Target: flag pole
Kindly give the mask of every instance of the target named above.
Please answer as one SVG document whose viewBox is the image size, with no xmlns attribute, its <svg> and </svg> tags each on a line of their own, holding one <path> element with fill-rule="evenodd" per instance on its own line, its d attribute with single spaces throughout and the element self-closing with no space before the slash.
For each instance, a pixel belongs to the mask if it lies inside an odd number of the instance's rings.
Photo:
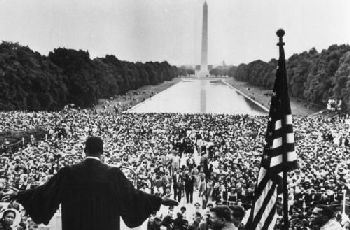
<svg viewBox="0 0 350 230">
<path fill-rule="evenodd" d="M 346 190 L 343 190 L 343 200 L 342 204 L 343 202 L 342 207 L 342 213 L 345 214 L 346 208 Z"/>
<path fill-rule="evenodd" d="M 288 230 L 289 226 L 288 211 L 288 198 L 287 181 L 287 172 L 285 169 L 283 172 L 283 210 L 284 228 L 286 230 Z"/>
<path fill-rule="evenodd" d="M 283 229 L 288 230 L 289 228 L 288 207 L 288 198 L 287 177 L 287 171 L 285 168 L 283 171 L 283 189 L 282 187 L 283 193 L 283 220 L 284 224 L 283 225 Z M 283 46 L 285 45 L 284 41 L 283 40 L 283 36 L 285 35 L 285 31 L 283 29 L 279 29 L 276 33 L 276 34 L 279 38 L 279 42 L 278 42 L 277 46 L 279 46 L 279 59 L 278 64 L 280 65 L 281 69 L 280 71 L 286 71 L 285 68 L 285 55 Z M 287 154 L 283 152 L 283 162 L 285 166 L 287 162 Z M 286 143 L 286 138 L 284 135 L 283 139 L 283 143 Z M 283 122 L 286 122 L 285 118 Z M 281 77 L 283 76 L 278 76 Z"/>
</svg>

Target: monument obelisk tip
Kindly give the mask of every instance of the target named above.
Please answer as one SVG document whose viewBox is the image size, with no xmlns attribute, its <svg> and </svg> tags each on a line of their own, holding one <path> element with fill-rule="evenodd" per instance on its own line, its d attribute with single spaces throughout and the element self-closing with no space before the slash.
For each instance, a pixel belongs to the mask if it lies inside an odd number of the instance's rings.
<svg viewBox="0 0 350 230">
<path fill-rule="evenodd" d="M 206 0 L 205 0 L 203 6 L 203 14 L 202 35 L 201 54 L 201 65 L 199 75 L 199 77 L 207 77 L 209 76 L 208 65 L 208 6 Z"/>
</svg>

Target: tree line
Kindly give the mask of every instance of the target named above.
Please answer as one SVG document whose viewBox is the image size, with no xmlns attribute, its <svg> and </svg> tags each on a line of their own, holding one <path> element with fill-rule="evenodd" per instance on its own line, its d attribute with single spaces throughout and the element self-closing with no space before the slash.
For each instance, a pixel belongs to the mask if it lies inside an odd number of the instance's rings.
<svg viewBox="0 0 350 230">
<path fill-rule="evenodd" d="M 234 72 L 235 72 L 236 68 L 235 66 L 218 66 L 214 68 L 209 71 L 211 73 L 209 74 L 216 77 L 220 77 L 233 76 Z"/>
<path fill-rule="evenodd" d="M 311 104 L 319 105 L 325 107 L 330 98 L 338 100 L 342 100 L 343 110 L 350 113 L 350 45 L 333 45 L 319 52 L 314 48 L 301 53 L 292 55 L 286 62 L 289 92 L 292 97 L 298 98 Z M 272 89 L 274 83 L 277 64 L 277 59 L 272 59 L 267 62 L 256 60 L 246 64 L 241 64 L 229 71 L 229 75 L 240 81 L 244 81 L 256 86 L 268 89 Z"/>
<path fill-rule="evenodd" d="M 0 110 L 4 111 L 11 110 L 26 110 L 30 111 L 47 110 L 59 110 L 68 104 L 74 104 L 82 108 L 86 108 L 96 104 L 98 99 L 103 98 L 109 98 L 143 86 L 149 84 L 156 84 L 175 78 L 184 71 L 170 65 L 166 62 L 148 62 L 144 63 L 138 62 L 134 63 L 120 60 L 113 55 L 107 55 L 102 58 L 91 59 L 89 53 L 86 51 L 63 48 L 54 49 L 47 57 L 43 55 L 17 43 L 5 42 L 0 43 Z"/>
</svg>

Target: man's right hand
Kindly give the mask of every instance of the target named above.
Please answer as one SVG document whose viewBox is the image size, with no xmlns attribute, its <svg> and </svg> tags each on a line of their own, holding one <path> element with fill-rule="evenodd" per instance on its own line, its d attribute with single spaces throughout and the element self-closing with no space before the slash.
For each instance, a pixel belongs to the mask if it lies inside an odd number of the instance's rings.
<svg viewBox="0 0 350 230">
<path fill-rule="evenodd" d="M 162 198 L 162 200 L 161 204 L 167 206 L 177 206 L 178 204 L 179 203 L 175 200 L 167 198 Z"/>
</svg>

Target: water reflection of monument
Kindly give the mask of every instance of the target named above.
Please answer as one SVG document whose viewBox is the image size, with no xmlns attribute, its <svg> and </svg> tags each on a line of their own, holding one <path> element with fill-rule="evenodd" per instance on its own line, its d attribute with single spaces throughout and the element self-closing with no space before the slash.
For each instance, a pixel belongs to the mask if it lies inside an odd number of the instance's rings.
<svg viewBox="0 0 350 230">
<path fill-rule="evenodd" d="M 197 76 L 200 77 L 209 77 L 208 62 L 208 6 L 206 2 L 206 0 L 203 5 L 203 15 L 202 30 L 202 34 L 201 53 L 201 65 L 200 69 L 197 73 Z"/>
</svg>

